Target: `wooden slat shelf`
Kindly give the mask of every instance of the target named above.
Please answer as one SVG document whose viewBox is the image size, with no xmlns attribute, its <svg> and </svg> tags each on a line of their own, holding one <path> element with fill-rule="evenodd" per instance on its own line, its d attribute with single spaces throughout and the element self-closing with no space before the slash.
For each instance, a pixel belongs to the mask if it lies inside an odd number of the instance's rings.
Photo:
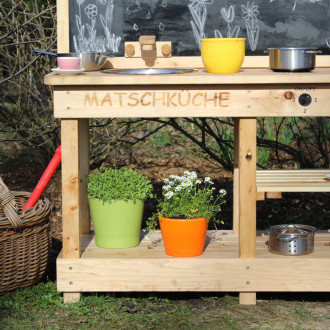
<svg viewBox="0 0 330 330">
<path fill-rule="evenodd" d="M 267 246 L 268 235 L 257 236 L 256 258 L 238 258 L 238 236 L 229 231 L 208 231 L 205 251 L 201 256 L 190 258 L 178 258 L 166 256 L 160 232 L 156 231 L 149 240 L 144 238 L 138 247 L 126 249 L 106 249 L 96 247 L 93 235 L 82 235 L 82 253 L 81 258 L 63 258 L 61 253 L 57 260 L 57 281 L 58 289 L 63 292 L 120 291 L 231 291 L 237 292 L 264 291 L 330 291 L 329 275 L 330 271 L 330 234 L 317 234 L 315 238 L 315 247 L 313 253 L 305 256 L 282 256 L 270 253 Z"/>
<path fill-rule="evenodd" d="M 326 174 L 330 174 L 330 169 L 303 169 L 295 170 L 258 170 L 256 178 L 257 190 L 259 192 L 330 192 L 330 180 L 326 178 Z"/>
</svg>

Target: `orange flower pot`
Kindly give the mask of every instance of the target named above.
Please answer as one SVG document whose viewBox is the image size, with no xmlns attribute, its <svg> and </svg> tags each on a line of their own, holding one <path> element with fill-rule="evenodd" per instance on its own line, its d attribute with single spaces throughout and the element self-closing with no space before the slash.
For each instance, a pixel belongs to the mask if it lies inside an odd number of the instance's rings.
<svg viewBox="0 0 330 330">
<path fill-rule="evenodd" d="M 205 240 L 207 229 L 208 224 L 205 218 L 189 219 L 177 219 L 160 217 L 159 219 L 161 231 L 163 239 L 166 254 L 171 256 L 182 257 L 191 257 L 200 255 L 203 253 Z"/>
</svg>

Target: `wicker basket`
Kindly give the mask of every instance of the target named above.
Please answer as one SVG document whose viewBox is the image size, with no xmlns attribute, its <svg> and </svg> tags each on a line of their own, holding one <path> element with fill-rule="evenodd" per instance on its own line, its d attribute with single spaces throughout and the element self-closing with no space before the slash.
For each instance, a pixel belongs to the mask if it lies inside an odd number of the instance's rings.
<svg viewBox="0 0 330 330">
<path fill-rule="evenodd" d="M 21 211 L 26 203 L 31 193 L 25 192 L 10 192 L 0 177 L 0 293 L 6 292 L 21 287 L 32 285 L 41 279 L 45 273 L 50 257 L 51 238 L 49 227 L 49 217 L 51 210 L 50 202 L 45 198 L 41 198 L 33 208 Z"/>
</svg>

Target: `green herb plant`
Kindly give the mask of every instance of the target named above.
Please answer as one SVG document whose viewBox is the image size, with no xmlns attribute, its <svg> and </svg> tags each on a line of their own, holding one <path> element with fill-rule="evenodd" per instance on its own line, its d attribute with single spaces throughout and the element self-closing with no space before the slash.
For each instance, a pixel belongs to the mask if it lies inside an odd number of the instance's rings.
<svg viewBox="0 0 330 330">
<path fill-rule="evenodd" d="M 90 198 L 98 199 L 106 203 L 111 203 L 118 200 L 125 201 L 131 201 L 144 200 L 153 197 L 152 191 L 153 187 L 151 183 L 146 176 L 139 174 L 137 170 L 124 167 L 120 168 L 121 169 L 113 168 L 95 170 L 94 173 L 88 176 L 87 190 Z"/>
<path fill-rule="evenodd" d="M 215 190 L 214 184 L 209 177 L 205 177 L 204 180 L 198 178 L 196 172 L 185 171 L 183 176 L 171 175 L 163 180 L 165 185 L 162 188 L 162 199 L 158 200 L 157 212 L 147 221 L 147 229 L 154 230 L 158 222 L 158 218 L 161 217 L 185 219 L 204 218 L 208 221 L 213 218 L 217 213 L 221 211 L 221 205 L 225 202 L 224 197 L 226 193 L 225 189 L 221 189 L 215 198 Z M 216 223 L 224 223 L 217 219 L 212 219 Z"/>
</svg>

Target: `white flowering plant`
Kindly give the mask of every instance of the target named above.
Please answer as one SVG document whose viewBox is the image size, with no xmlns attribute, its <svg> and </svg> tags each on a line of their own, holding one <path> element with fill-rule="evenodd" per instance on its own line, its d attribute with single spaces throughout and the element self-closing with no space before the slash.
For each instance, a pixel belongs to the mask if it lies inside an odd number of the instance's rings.
<svg viewBox="0 0 330 330">
<path fill-rule="evenodd" d="M 161 217 L 183 219 L 206 218 L 208 221 L 213 218 L 217 213 L 221 211 L 221 205 L 225 202 L 224 197 L 226 195 L 226 191 L 222 188 L 217 194 L 215 191 L 216 189 L 210 177 L 205 177 L 204 180 L 197 177 L 196 172 L 185 171 L 182 176 L 170 175 L 170 177 L 163 180 L 164 184 L 162 188 L 162 199 L 158 201 L 157 212 L 147 221 L 147 228 L 151 230 L 156 228 L 158 218 Z M 212 220 L 216 223 L 223 223 L 222 221 L 215 219 Z"/>
</svg>

